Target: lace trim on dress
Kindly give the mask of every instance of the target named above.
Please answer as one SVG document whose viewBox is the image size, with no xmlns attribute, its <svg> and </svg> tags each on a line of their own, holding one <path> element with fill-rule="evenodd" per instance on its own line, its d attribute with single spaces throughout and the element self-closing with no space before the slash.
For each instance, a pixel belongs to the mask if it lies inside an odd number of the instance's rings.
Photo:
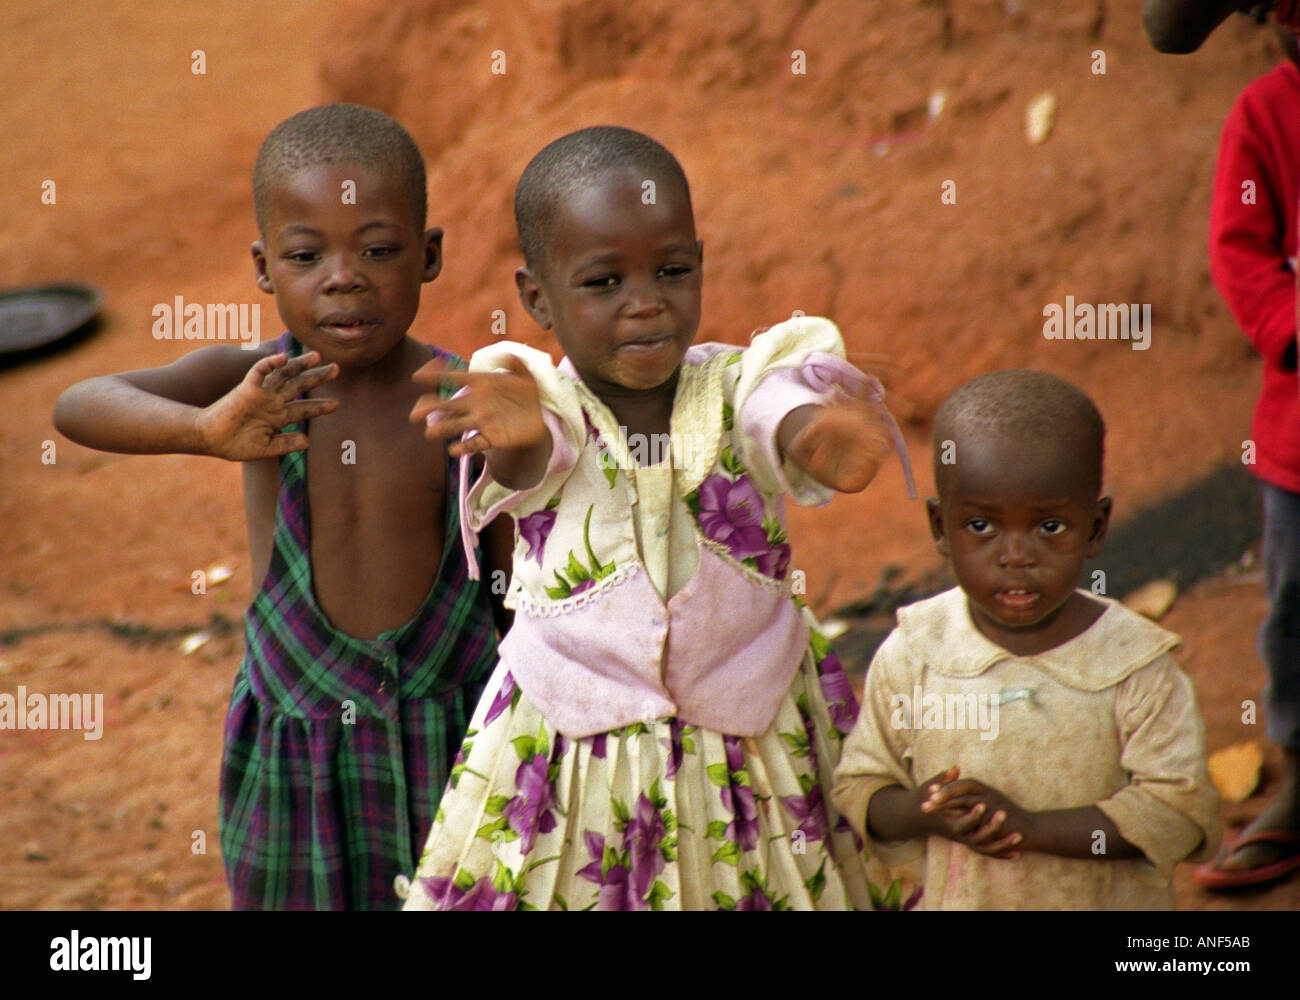
<svg viewBox="0 0 1300 1000">
<path fill-rule="evenodd" d="M 697 522 L 694 526 L 702 547 L 706 547 L 719 556 L 729 565 L 739 571 L 750 581 L 758 584 L 768 590 L 792 596 L 788 581 L 788 576 L 778 579 L 764 574 L 737 560 L 731 555 L 725 544 L 713 540 L 704 535 Z"/>
<path fill-rule="evenodd" d="M 631 562 L 619 567 L 605 579 L 578 594 L 563 599 L 539 603 L 522 594 L 515 597 L 516 610 L 532 617 L 554 617 L 578 610 L 600 597 L 605 591 L 626 581 L 636 574 L 638 570 L 645 572 L 644 567 L 638 562 Z"/>
</svg>

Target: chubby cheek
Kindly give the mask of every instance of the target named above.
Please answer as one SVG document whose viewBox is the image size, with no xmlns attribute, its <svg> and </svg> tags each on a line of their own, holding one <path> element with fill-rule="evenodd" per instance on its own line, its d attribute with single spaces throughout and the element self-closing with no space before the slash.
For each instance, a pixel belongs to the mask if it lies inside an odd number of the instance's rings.
<svg viewBox="0 0 1300 1000">
<path fill-rule="evenodd" d="M 958 536 L 948 540 L 949 558 L 955 574 L 962 578 L 975 582 L 987 576 L 996 565 L 996 557 L 992 554 L 991 547 L 984 547 L 968 539 Z"/>
</svg>

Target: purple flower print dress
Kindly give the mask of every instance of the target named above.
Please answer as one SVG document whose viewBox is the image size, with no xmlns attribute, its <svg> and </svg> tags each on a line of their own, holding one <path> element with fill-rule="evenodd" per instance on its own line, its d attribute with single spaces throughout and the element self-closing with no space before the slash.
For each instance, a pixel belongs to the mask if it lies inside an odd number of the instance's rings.
<svg viewBox="0 0 1300 1000">
<path fill-rule="evenodd" d="M 872 909 L 887 871 L 863 856 L 857 835 L 829 803 L 831 775 L 858 708 L 830 644 L 793 590 L 782 498 L 820 505 L 832 494 L 779 456 L 775 428 L 790 409 L 826 399 L 863 376 L 845 362 L 839 332 L 828 321 L 801 317 L 754 336 L 750 348 L 698 344 L 685 355 L 667 440 L 632 440 L 571 368 L 519 344 L 499 344 L 475 354 L 470 370 L 500 369 L 508 353 L 523 358 L 538 382 L 554 448 L 543 481 L 529 491 L 509 491 L 485 477 L 470 488 L 462 468 L 463 528 L 474 531 L 503 511 L 516 519 L 514 569 L 506 600 L 517 616 L 461 749 L 413 881 L 399 885 L 408 909 Z"/>
</svg>

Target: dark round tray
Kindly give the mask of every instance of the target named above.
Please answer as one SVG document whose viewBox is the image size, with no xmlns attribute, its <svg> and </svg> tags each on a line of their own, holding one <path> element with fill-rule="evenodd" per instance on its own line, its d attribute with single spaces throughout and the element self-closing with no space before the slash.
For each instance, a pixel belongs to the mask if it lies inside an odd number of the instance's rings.
<svg viewBox="0 0 1300 1000">
<path fill-rule="evenodd" d="M 19 354 L 45 347 L 73 334 L 90 322 L 98 312 L 102 303 L 102 294 L 93 286 L 77 283 L 53 283 L 33 287 L 0 291 L 0 356 Z"/>
</svg>

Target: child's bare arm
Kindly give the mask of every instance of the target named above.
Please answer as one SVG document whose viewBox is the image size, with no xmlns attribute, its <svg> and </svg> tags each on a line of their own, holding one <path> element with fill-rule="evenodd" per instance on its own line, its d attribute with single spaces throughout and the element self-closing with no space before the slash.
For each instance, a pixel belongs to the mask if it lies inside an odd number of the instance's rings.
<svg viewBox="0 0 1300 1000">
<path fill-rule="evenodd" d="M 862 398 L 847 395 L 826 406 L 808 405 L 798 407 L 785 416 L 778 429 L 778 442 L 783 455 L 823 485 L 841 492 L 856 493 L 867 487 L 890 451 L 889 428 L 878 406 Z"/>
<path fill-rule="evenodd" d="M 467 372 L 448 369 L 437 359 L 424 366 L 413 376 L 417 382 L 435 387 L 443 383 L 464 387 L 469 391 L 448 400 L 435 393 L 422 395 L 410 414 L 413 423 L 426 422 L 426 436 L 430 440 L 455 437 L 472 430 L 476 436 L 449 444 L 448 453 L 454 457 L 485 452 L 491 477 L 508 489 L 521 490 L 536 486 L 544 476 L 551 454 L 551 439 L 543 419 L 537 384 L 522 361 L 511 357 L 508 372 Z"/>
<path fill-rule="evenodd" d="M 78 443 L 101 450 L 132 453 L 184 453 L 210 455 L 235 460 L 250 460 L 277 456 L 307 447 L 305 435 L 283 435 L 278 432 L 288 423 L 320 416 L 337 408 L 337 400 L 293 400 L 338 373 L 335 365 L 312 367 L 320 358 L 314 352 L 291 360 L 284 354 L 253 355 L 234 347 L 216 346 L 196 351 L 168 366 L 88 379 L 64 391 L 55 408 L 54 422 L 59 431 Z"/>
</svg>

